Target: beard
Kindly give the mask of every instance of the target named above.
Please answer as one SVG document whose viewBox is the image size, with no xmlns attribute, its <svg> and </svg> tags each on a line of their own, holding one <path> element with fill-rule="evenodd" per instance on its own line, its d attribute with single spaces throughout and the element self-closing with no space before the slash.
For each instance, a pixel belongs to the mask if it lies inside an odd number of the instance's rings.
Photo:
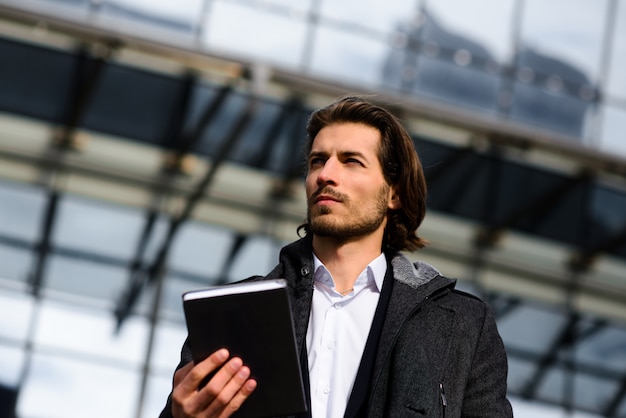
<svg viewBox="0 0 626 418">
<path fill-rule="evenodd" d="M 385 184 L 379 191 L 374 201 L 356 204 L 347 196 L 325 188 L 319 190 L 311 196 L 308 203 L 307 214 L 307 219 L 310 232 L 318 236 L 345 239 L 367 235 L 377 230 L 385 220 L 388 210 L 389 185 Z M 333 208 L 325 206 L 312 207 L 315 197 L 320 194 L 328 194 L 339 199 L 347 214 L 342 217 L 333 213 Z"/>
</svg>

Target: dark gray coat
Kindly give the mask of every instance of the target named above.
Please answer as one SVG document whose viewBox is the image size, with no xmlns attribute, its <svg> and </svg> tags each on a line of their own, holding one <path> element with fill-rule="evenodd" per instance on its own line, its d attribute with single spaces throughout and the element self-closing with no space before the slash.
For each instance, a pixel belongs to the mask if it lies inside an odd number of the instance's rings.
<svg viewBox="0 0 626 418">
<path fill-rule="evenodd" d="M 504 418 L 514 416 L 506 396 L 507 360 L 503 344 L 497 330 L 491 309 L 476 297 L 454 290 L 455 281 L 442 276 L 429 264 L 418 262 L 413 264 L 399 253 L 387 253 L 393 270 L 394 283 L 377 351 L 366 416 L 395 418 L 410 417 L 477 417 Z M 311 240 L 304 238 L 285 247 L 281 250 L 279 263 L 268 276 L 251 278 L 258 281 L 267 278 L 286 278 L 289 284 L 294 314 L 294 326 L 299 348 L 304 346 L 313 291 L 313 266 Z M 182 350 L 180 367 L 192 360 L 186 343 Z M 169 400 L 160 418 L 171 417 Z"/>
</svg>

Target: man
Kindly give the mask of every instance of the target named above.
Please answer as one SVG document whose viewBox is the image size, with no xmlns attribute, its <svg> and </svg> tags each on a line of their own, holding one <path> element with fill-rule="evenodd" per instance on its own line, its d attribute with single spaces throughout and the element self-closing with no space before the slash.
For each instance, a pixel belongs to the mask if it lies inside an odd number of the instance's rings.
<svg viewBox="0 0 626 418">
<path fill-rule="evenodd" d="M 308 206 L 304 237 L 281 250 L 279 263 L 266 278 L 285 278 L 289 283 L 297 339 L 309 396 L 310 416 L 314 418 L 359 417 L 512 417 L 511 407 L 506 397 L 507 362 L 504 348 L 490 308 L 476 297 L 454 290 L 455 281 L 444 277 L 432 267 L 422 262 L 412 264 L 399 251 L 421 249 L 426 243 L 416 234 L 426 212 L 426 184 L 422 168 L 410 137 L 395 117 L 386 110 L 360 98 L 347 97 L 313 113 L 308 123 L 306 194 Z M 174 377 L 174 388 L 161 417 L 228 417 L 238 408 L 261 382 L 256 382 L 241 358 L 229 358 L 227 350 L 220 350 L 196 365 L 192 364 L 189 349 L 184 345 L 179 368 Z M 218 371 L 202 389 L 197 389 L 207 374 Z"/>
</svg>

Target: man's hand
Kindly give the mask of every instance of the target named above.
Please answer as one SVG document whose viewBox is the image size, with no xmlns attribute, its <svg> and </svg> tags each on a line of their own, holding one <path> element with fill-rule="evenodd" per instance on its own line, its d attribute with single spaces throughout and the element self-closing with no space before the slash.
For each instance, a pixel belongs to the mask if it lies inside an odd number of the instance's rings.
<svg viewBox="0 0 626 418">
<path fill-rule="evenodd" d="M 235 357 L 228 361 L 229 353 L 226 349 L 220 349 L 201 362 L 196 365 L 191 362 L 178 370 L 174 376 L 174 388 L 172 394 L 172 413 L 175 418 L 224 418 L 228 417 L 237 410 L 258 385 L 254 379 L 250 379 L 250 369 L 243 365 L 242 359 Z M 198 388 L 205 377 L 217 369 L 217 371 L 204 387 Z"/>
</svg>

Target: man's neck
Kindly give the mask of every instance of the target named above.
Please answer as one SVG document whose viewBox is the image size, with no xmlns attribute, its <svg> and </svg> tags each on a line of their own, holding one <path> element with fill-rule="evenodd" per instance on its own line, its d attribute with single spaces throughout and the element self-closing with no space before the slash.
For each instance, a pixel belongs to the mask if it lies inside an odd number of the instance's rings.
<svg viewBox="0 0 626 418">
<path fill-rule="evenodd" d="M 313 250 L 315 254 L 329 271 L 333 278 L 336 288 L 340 291 L 351 289 L 359 275 L 369 263 L 381 254 L 382 242 L 382 238 L 374 235 L 351 240 L 342 240 L 331 237 L 321 237 L 313 235 Z"/>
</svg>

